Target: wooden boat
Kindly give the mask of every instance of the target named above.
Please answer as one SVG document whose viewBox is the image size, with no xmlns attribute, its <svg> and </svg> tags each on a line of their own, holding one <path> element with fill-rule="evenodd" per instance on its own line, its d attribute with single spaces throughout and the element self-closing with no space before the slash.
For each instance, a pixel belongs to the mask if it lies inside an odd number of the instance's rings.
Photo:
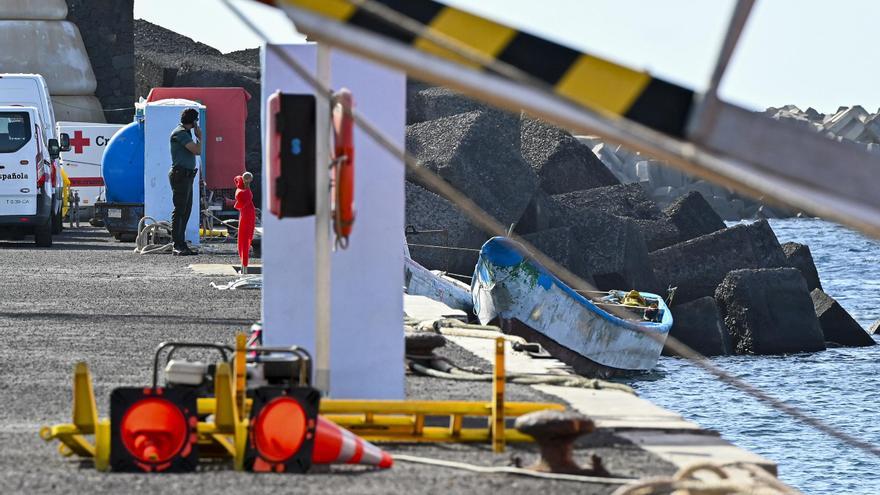
<svg viewBox="0 0 880 495">
<path fill-rule="evenodd" d="M 495 236 L 483 245 L 475 271 L 471 289 L 475 313 L 482 324 L 497 323 L 506 331 L 540 343 L 555 357 L 571 365 L 578 371 L 585 374 L 609 376 L 622 371 L 648 371 L 656 365 L 673 321 L 672 315 L 661 297 L 651 293 L 640 293 L 648 305 L 657 302 L 656 311 L 652 308 L 648 315 L 653 318 L 646 321 L 645 306 L 627 309 L 632 317 L 622 318 L 603 309 L 616 304 L 598 297 L 591 299 L 567 286 L 531 257 L 523 246 L 507 238 Z"/>
<path fill-rule="evenodd" d="M 470 313 L 472 309 L 472 300 L 469 287 L 460 281 L 446 275 L 442 272 L 429 270 L 410 258 L 408 249 L 404 250 L 404 293 L 411 295 L 424 296 L 443 303 L 452 308 L 461 310 Z"/>
</svg>

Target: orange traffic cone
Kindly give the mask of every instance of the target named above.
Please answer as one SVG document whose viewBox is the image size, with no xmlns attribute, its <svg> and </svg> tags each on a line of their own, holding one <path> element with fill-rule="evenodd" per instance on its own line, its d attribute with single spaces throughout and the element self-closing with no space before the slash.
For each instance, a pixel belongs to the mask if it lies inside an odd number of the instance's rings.
<svg viewBox="0 0 880 495">
<path fill-rule="evenodd" d="M 335 463 L 372 465 L 384 470 L 393 466 L 393 461 L 391 455 L 349 431 L 340 427 L 334 423 L 319 416 L 316 433 L 312 460 L 313 464 L 330 464 Z"/>
</svg>

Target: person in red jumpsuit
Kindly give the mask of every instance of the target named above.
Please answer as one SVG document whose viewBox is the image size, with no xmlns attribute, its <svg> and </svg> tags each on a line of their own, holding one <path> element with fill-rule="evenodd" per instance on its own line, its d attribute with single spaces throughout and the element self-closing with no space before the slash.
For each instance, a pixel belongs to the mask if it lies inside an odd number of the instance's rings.
<svg viewBox="0 0 880 495">
<path fill-rule="evenodd" d="M 241 274 L 247 274 L 247 269 L 249 257 L 249 252 L 255 229 L 256 214 L 253 202 L 253 195 L 250 189 L 250 184 L 253 179 L 253 175 L 249 172 L 245 172 L 243 175 L 234 177 L 234 183 L 236 187 L 234 207 L 240 212 L 239 220 L 238 241 L 238 252 L 241 262 L 242 269 Z"/>
</svg>

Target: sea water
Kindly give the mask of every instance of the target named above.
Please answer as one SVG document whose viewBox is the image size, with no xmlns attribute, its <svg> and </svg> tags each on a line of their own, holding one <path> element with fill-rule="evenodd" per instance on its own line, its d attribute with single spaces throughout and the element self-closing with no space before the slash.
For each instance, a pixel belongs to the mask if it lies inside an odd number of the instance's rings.
<svg viewBox="0 0 880 495">
<path fill-rule="evenodd" d="M 720 383 L 683 359 L 662 357 L 655 371 L 637 380 L 633 385 L 641 396 L 679 413 L 704 427 L 716 430 L 727 440 L 777 462 L 781 480 L 809 494 L 880 494 L 880 459 L 847 445 L 758 402 L 745 394 Z M 837 348 L 815 353 L 780 356 L 737 356 L 712 358 L 714 364 L 834 427 L 875 445 L 880 445 L 880 349 L 879 345 L 865 348 Z M 832 296 L 865 328 L 880 317 L 880 243 L 839 225 L 816 219 L 788 219 L 770 221 L 780 243 L 792 241 L 809 245 L 825 292 Z"/>
</svg>

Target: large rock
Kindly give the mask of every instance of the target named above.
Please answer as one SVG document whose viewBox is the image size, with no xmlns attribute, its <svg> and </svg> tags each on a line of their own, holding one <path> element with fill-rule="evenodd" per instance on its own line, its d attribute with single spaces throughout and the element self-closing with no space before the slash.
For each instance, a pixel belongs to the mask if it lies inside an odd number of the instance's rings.
<svg viewBox="0 0 880 495">
<path fill-rule="evenodd" d="M 557 194 L 553 196 L 564 208 L 579 210 L 592 210 L 634 219 L 659 219 L 663 216 L 656 204 L 638 183 L 612 185 L 586 190 L 581 190 L 564 194 Z"/>
<path fill-rule="evenodd" d="M 701 354 L 707 356 L 727 355 L 732 353 L 731 338 L 719 312 L 718 307 L 713 297 L 706 296 L 687 303 L 676 306 L 673 315 L 673 325 L 670 335 Z M 677 355 L 666 346 L 662 352 L 666 355 Z"/>
<path fill-rule="evenodd" d="M 525 235 L 522 236 L 523 240 L 528 242 L 536 249 L 556 262 L 562 265 L 566 268 L 574 272 L 575 256 L 580 250 L 572 228 L 568 227 L 559 227 Z M 575 273 L 582 278 L 587 278 L 590 274 Z M 586 281 L 593 283 L 591 278 Z"/>
<path fill-rule="evenodd" d="M 520 152 L 519 117 L 496 111 L 475 111 L 407 126 L 407 150 L 420 160 L 421 164 L 437 174 L 476 203 L 493 217 L 504 225 L 510 225 L 519 221 L 538 187 L 538 178 L 532 169 L 522 158 Z"/>
<path fill-rule="evenodd" d="M 417 81 L 408 81 L 407 94 L 407 124 L 412 124 L 429 121 L 468 112 L 489 110 L 489 105 L 476 101 L 447 88 L 441 87 L 431 87 Z"/>
<path fill-rule="evenodd" d="M 679 243 L 721 230 L 726 227 L 722 219 L 699 192 L 693 191 L 678 198 L 665 209 L 664 213 L 669 220 L 679 230 Z"/>
<path fill-rule="evenodd" d="M 471 224 L 465 216 L 449 201 L 415 184 L 407 182 L 405 186 L 406 206 L 405 218 L 407 227 L 406 239 L 410 246 L 410 257 L 428 269 L 445 271 L 469 276 L 473 272 L 478 256 L 477 251 L 489 237 Z M 443 232 L 425 232 L 438 230 Z"/>
<path fill-rule="evenodd" d="M 218 50 L 208 45 L 196 41 L 183 35 L 141 19 L 136 19 L 134 27 L 134 40 L 136 57 L 147 57 L 166 67 L 179 67 L 187 63 L 195 64 L 203 68 L 218 70 L 240 70 L 242 65 L 233 60 L 229 60 Z"/>
<path fill-rule="evenodd" d="M 597 211 L 633 220 L 642 232 L 648 250 L 653 251 L 677 243 L 680 237 L 677 228 L 667 220 L 654 202 L 639 184 L 632 183 L 600 187 L 561 194 L 553 195 L 552 199 L 558 206 L 558 210 L 564 211 L 568 219 Z"/>
<path fill-rule="evenodd" d="M 869 346 L 877 344 L 837 301 L 817 287 L 810 293 L 816 314 L 819 320 L 825 341 L 843 346 Z"/>
<path fill-rule="evenodd" d="M 260 48 L 251 48 L 230 52 L 225 54 L 224 57 L 229 60 L 236 62 L 242 65 L 259 71 L 261 67 L 260 54 Z"/>
<path fill-rule="evenodd" d="M 590 148 L 580 142 L 567 132 L 544 122 L 527 116 L 523 114 L 521 121 L 521 136 L 522 156 L 534 169 L 540 180 L 540 188 L 550 194 L 556 194 L 618 184 L 620 183 L 611 172 L 593 153 Z"/>
<path fill-rule="evenodd" d="M 797 269 L 787 268 L 735 270 L 728 273 L 714 293 L 722 317 L 731 334 L 733 347 L 737 354 L 779 354 L 825 350 L 823 333 L 803 277 Z"/>
<path fill-rule="evenodd" d="M 632 219 L 641 230 L 649 252 L 655 251 L 675 244 L 679 241 L 680 235 L 676 227 L 665 219 L 662 218 L 658 219 Z"/>
<path fill-rule="evenodd" d="M 556 228 L 528 235 L 523 237 L 575 274 L 601 290 L 618 289 L 637 289 L 656 293 L 660 288 L 649 262 L 647 249 L 639 228 L 632 220 L 599 212 L 589 212 L 573 218 Z"/>
<path fill-rule="evenodd" d="M 650 260 L 660 284 L 677 287 L 674 303 L 684 303 L 701 297 L 713 295 L 717 286 L 731 270 L 783 267 L 787 266 L 784 254 L 770 226 L 764 219 L 751 224 L 741 224 L 658 250 L 650 253 Z"/>
<path fill-rule="evenodd" d="M 810 248 L 806 245 L 793 242 L 788 242 L 781 245 L 787 260 L 788 266 L 798 269 L 805 278 L 809 290 L 820 289 L 822 288 L 818 273 L 811 254 Z"/>
</svg>

